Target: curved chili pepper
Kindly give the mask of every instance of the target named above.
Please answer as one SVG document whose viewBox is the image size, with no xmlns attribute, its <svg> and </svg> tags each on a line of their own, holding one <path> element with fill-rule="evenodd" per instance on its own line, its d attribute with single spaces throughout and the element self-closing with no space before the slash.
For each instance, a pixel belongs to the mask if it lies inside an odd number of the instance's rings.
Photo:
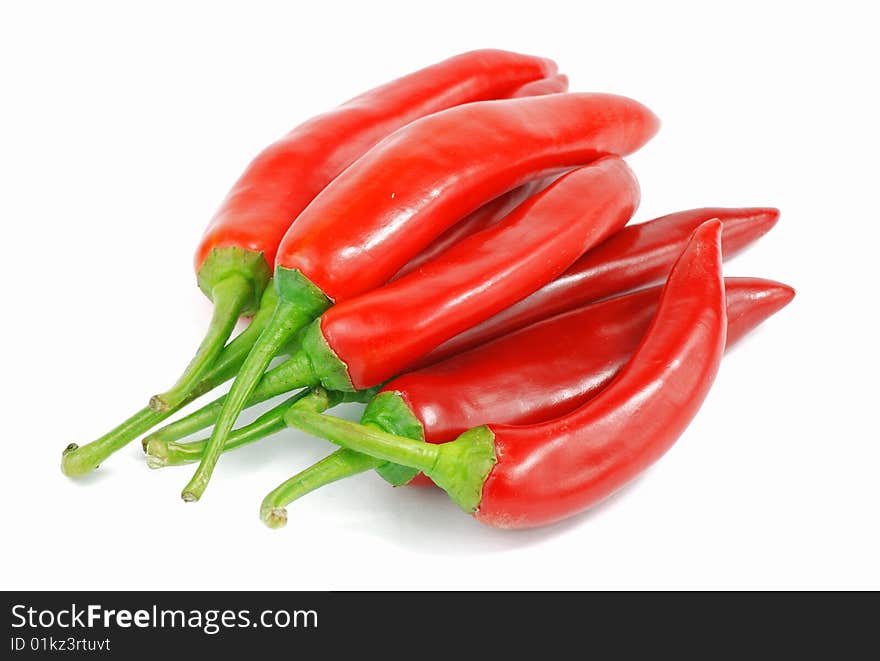
<svg viewBox="0 0 880 661">
<path fill-rule="evenodd" d="M 644 145 L 658 130 L 658 120 L 649 110 L 631 99 L 605 94 L 555 94 L 546 96 L 466 104 L 420 119 L 395 132 L 324 189 L 283 237 L 276 259 L 276 270 L 287 279 L 291 270 L 300 273 L 330 301 L 337 302 L 362 294 L 382 284 L 453 223 L 495 197 L 533 179 L 591 162 L 604 154 L 626 155 Z"/>
<path fill-rule="evenodd" d="M 673 268 L 662 295 L 656 315 L 630 362 L 600 395 L 571 412 L 546 422 L 521 426 L 492 424 L 470 429 L 452 442 L 437 445 L 400 437 L 339 420 L 326 421 L 325 415 L 292 409 L 285 418 L 294 425 L 345 447 L 421 470 L 446 491 L 461 508 L 486 524 L 509 529 L 545 525 L 583 511 L 623 486 L 661 456 L 672 445 L 692 420 L 714 380 L 723 352 L 727 325 L 724 286 L 721 271 L 721 222 L 716 220 L 701 225 Z"/>
<path fill-rule="evenodd" d="M 231 333 L 239 316 L 255 312 L 261 293 L 269 281 L 278 245 L 293 221 L 323 188 L 370 148 L 392 132 L 418 118 L 463 103 L 503 97 L 518 86 L 555 73 L 557 67 L 551 60 L 502 51 L 484 50 L 465 53 L 413 73 L 359 95 L 334 110 L 306 121 L 257 155 L 234 185 L 209 224 L 194 256 L 199 286 L 215 304 L 215 313 L 206 336 L 192 361 L 172 389 L 152 398 L 151 408 L 165 411 L 185 397 L 219 353 Z"/>
<path fill-rule="evenodd" d="M 402 404 L 423 430 L 424 440 L 433 443 L 446 443 L 480 422 L 474 420 L 476 411 L 483 420 L 507 424 L 528 424 L 552 419 L 570 412 L 601 392 L 632 357 L 656 312 L 663 287 L 656 286 L 561 314 L 434 365 L 397 377 L 383 387 L 365 411 L 365 419 L 381 426 L 384 421 L 394 421 L 397 407 Z M 739 340 L 743 335 L 790 302 L 795 292 L 782 283 L 750 278 L 726 278 L 725 283 L 728 318 L 727 347 Z M 393 397 L 402 401 L 396 403 L 388 401 Z"/>
<path fill-rule="evenodd" d="M 309 358 L 303 376 L 311 386 L 317 379 L 333 390 L 363 389 L 381 382 L 439 343 L 537 289 L 571 264 L 582 252 L 623 226 L 637 205 L 638 185 L 628 167 L 618 157 L 606 156 L 593 165 L 570 173 L 517 209 L 501 223 L 467 239 L 418 271 L 360 299 L 351 301 L 348 314 L 331 311 L 308 329 L 303 338 L 303 351 Z M 182 495 L 187 500 L 196 500 L 203 491 L 239 411 L 245 406 L 270 358 L 310 314 L 318 316 L 317 302 L 292 283 L 308 282 L 298 271 L 282 268 L 276 271 L 279 299 L 276 314 L 247 359 L 231 389 L 199 468 Z M 432 302 L 443 296 L 441 305 L 422 305 L 423 310 L 434 310 L 434 323 L 426 326 L 423 316 L 418 325 L 404 328 L 398 324 L 403 315 L 399 302 L 408 300 L 414 310 L 432 283 L 441 285 Z M 499 107 L 541 101 L 542 97 L 469 106 Z M 432 194 L 423 212 L 445 197 Z M 580 191 L 582 198 L 574 202 L 569 191 Z M 553 95 L 542 99 L 562 99 L 573 95 Z M 360 340 L 347 335 L 357 328 Z M 374 329 L 369 339 L 366 335 L 367 327 Z M 442 318 L 436 318 L 436 310 L 443 310 Z M 305 220 L 301 216 L 292 231 Z M 286 249 L 283 241 L 279 260 Z M 388 322 L 375 323 L 381 317 Z"/>
<path fill-rule="evenodd" d="M 435 349 L 416 363 L 415 368 L 440 361 L 552 315 L 623 292 L 663 280 L 693 233 L 700 224 L 714 218 L 723 221 L 722 245 L 725 260 L 767 233 L 778 222 L 779 212 L 776 208 L 730 208 L 708 207 L 677 212 L 645 222 L 628 226 L 583 256 L 561 276 L 536 292 L 484 322 L 465 331 Z"/>
<path fill-rule="evenodd" d="M 540 320 L 587 303 L 650 284 L 666 277 L 675 259 L 672 255 L 677 249 L 679 255 L 688 241 L 684 231 L 692 232 L 702 223 L 714 216 L 721 217 L 723 226 L 722 242 L 725 258 L 761 237 L 775 225 L 780 214 L 775 208 L 716 208 L 696 209 L 674 213 L 657 219 L 626 227 L 598 247 L 588 252 L 555 281 L 508 309 L 519 311 L 514 315 L 505 311 L 447 341 L 407 368 L 413 370 L 435 363 Z M 144 441 L 171 442 L 183 438 L 215 423 L 223 402 L 222 398 L 153 433 Z M 267 372 L 248 401 L 248 406 L 301 387 L 300 368 L 288 361 Z M 622 241 L 616 238 L 625 235 Z"/>
<path fill-rule="evenodd" d="M 435 444 L 449 442 L 468 429 L 484 422 L 521 425 L 546 421 L 565 414 L 599 394 L 631 358 L 655 315 L 663 286 L 656 286 L 593 304 L 547 319 L 444 361 L 398 377 L 383 386 L 364 412 L 361 423 L 379 430 Z M 286 523 L 286 505 L 319 487 L 372 468 L 393 485 L 432 483 L 414 469 L 389 463 L 342 448 L 274 489 L 264 500 L 260 516 L 273 528 Z M 791 301 L 795 291 L 782 283 L 755 278 L 725 278 L 728 347 Z M 273 427 L 255 423 L 234 431 L 227 449 L 254 442 L 286 427 L 284 416 L 289 406 L 286 402 L 272 410 Z M 159 444 L 152 449 L 166 466 L 191 461 L 203 451 L 203 442 Z"/>
<path fill-rule="evenodd" d="M 247 168 L 216 213 L 197 250 L 196 265 L 199 285 L 216 306 L 208 331 L 192 362 L 171 389 L 152 398 L 149 407 L 141 410 L 97 440 L 81 447 L 71 443 L 64 452 L 61 469 L 70 477 L 85 474 L 122 447 L 196 398 L 194 392 L 201 394 L 218 385 L 212 363 L 231 369 L 231 379 L 264 328 L 265 323 L 237 337 L 233 351 L 222 350 L 239 315 L 254 313 L 251 302 L 257 299 L 265 306 L 268 297 L 262 296 L 279 242 L 295 217 L 330 180 L 387 134 L 414 119 L 457 104 L 495 98 L 513 98 L 558 92 L 568 82 L 564 76 L 541 77 L 556 72 L 556 64 L 549 60 L 505 51 L 483 50 L 464 53 L 360 95 L 335 110 L 307 121 L 262 152 Z M 263 317 L 263 306 L 256 311 Z"/>
</svg>

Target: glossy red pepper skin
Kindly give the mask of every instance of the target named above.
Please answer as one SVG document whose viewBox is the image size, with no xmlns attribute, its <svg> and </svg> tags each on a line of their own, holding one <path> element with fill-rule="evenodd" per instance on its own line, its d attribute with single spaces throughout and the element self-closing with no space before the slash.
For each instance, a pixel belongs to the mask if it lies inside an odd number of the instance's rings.
<svg viewBox="0 0 880 661">
<path fill-rule="evenodd" d="M 730 257 L 768 232 L 778 222 L 779 210 L 767 207 L 741 208 L 706 207 L 673 213 L 648 221 L 626 227 L 599 246 L 586 253 L 561 276 L 533 294 L 482 323 L 467 330 L 436 348 L 415 364 L 414 369 L 444 360 L 545 318 L 599 300 L 663 280 L 698 226 L 709 219 L 719 218 L 723 223 L 722 243 L 724 259 Z"/>
<path fill-rule="evenodd" d="M 448 229 L 419 254 L 407 263 L 391 280 L 397 279 L 419 268 L 465 238 L 495 224 L 525 200 L 551 183 L 552 179 L 536 179 L 502 195 L 487 203 Z M 528 83 L 511 93 L 509 98 L 519 98 L 566 92 L 568 88 L 568 77 L 562 74 L 557 75 Z"/>
<path fill-rule="evenodd" d="M 468 238 L 414 272 L 394 282 L 329 309 L 320 319 L 320 331 L 328 346 L 345 365 L 352 388 L 359 390 L 375 386 L 399 373 L 438 344 L 512 304 L 560 274 L 586 250 L 596 245 L 625 225 L 639 204 L 638 182 L 622 159 L 609 155 L 588 166 L 570 172 L 514 210 L 502 222 Z"/>
<path fill-rule="evenodd" d="M 389 136 L 326 187 L 301 214 L 285 236 L 278 251 L 275 268 L 299 272 L 330 300 L 337 303 L 366 292 L 384 283 L 454 223 L 487 202 L 527 181 L 588 163 L 605 154 L 625 155 L 639 148 L 657 132 L 658 120 L 646 107 L 626 97 L 598 94 L 553 94 L 548 96 L 466 104 L 417 120 Z"/>
<path fill-rule="evenodd" d="M 384 386 L 380 392 L 392 392 L 401 397 L 414 417 L 421 423 L 425 441 L 432 443 L 449 442 L 468 429 L 484 422 L 520 425 L 546 421 L 567 413 L 598 395 L 632 357 L 656 312 L 663 286 L 657 286 L 598 302 L 555 316 L 438 363 L 398 377 Z M 727 347 L 788 304 L 796 294 L 792 288 L 781 283 L 757 278 L 725 278 L 727 309 Z M 408 484 L 417 486 L 434 484 L 420 473 Z"/>
<path fill-rule="evenodd" d="M 675 265 L 665 287 L 654 320 L 629 364 L 599 396 L 568 414 L 550 421 L 528 426 L 487 425 L 494 439 L 496 463 L 484 481 L 476 516 L 481 521 L 496 527 L 519 528 L 548 524 L 584 510 L 619 489 L 665 453 L 686 428 L 701 405 L 715 377 L 723 353 L 727 326 L 724 284 L 721 274 L 721 224 L 717 220 L 702 224 Z"/>
<path fill-rule="evenodd" d="M 391 281 L 396 280 L 420 268 L 425 264 L 444 253 L 464 239 L 492 226 L 501 220 L 527 199 L 551 183 L 552 179 L 537 179 L 523 185 L 490 201 L 451 227 L 432 242 L 429 246 L 397 272 Z"/>
<path fill-rule="evenodd" d="M 547 59 L 498 50 L 478 50 L 461 54 L 415 72 L 359 95 L 335 109 L 306 121 L 260 153 L 250 164 L 232 188 L 209 224 L 196 252 L 195 265 L 197 272 L 212 249 L 232 246 L 263 254 L 268 266 L 274 264 L 277 247 L 292 222 L 321 190 L 357 159 L 390 133 L 418 118 L 459 104 L 504 97 L 524 84 L 551 76 L 556 72 L 556 64 Z"/>
<path fill-rule="evenodd" d="M 598 395 L 631 359 L 656 313 L 663 287 L 656 286 L 585 306 L 547 319 L 437 364 L 402 375 L 387 383 L 379 392 L 396 392 L 423 426 L 425 441 L 433 443 L 446 443 L 472 427 L 487 422 L 522 425 L 550 420 L 570 412 Z M 790 302 L 795 293 L 788 285 L 757 278 L 725 278 L 728 347 Z"/>
</svg>

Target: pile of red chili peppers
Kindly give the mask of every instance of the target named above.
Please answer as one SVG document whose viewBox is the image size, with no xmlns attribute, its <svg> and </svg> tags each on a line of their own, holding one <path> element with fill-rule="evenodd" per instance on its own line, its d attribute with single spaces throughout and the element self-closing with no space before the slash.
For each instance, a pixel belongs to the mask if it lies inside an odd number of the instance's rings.
<svg viewBox="0 0 880 661">
<path fill-rule="evenodd" d="M 262 521 L 274 528 L 287 522 L 286 505 L 318 487 L 372 469 L 393 485 L 436 484 L 464 510 L 492 527 L 519 528 L 547 524 L 583 511 L 627 483 L 662 455 L 689 426 L 714 380 L 725 348 L 791 301 L 795 291 L 782 283 L 756 278 L 723 278 L 721 262 L 772 229 L 779 215 L 774 208 L 698 208 L 631 225 L 641 197 L 637 180 L 622 158 L 644 146 L 659 129 L 658 119 L 643 104 L 618 95 L 568 92 L 568 80 L 549 59 L 496 50 L 464 53 L 385 84 L 295 128 L 255 157 L 225 198 L 196 250 L 197 284 L 214 303 L 214 314 L 201 345 L 173 385 L 103 437 L 82 446 L 67 446 L 61 468 L 71 478 L 84 475 L 140 436 L 151 467 L 199 464 L 181 496 L 188 502 L 202 497 L 222 453 L 293 427 L 331 441 L 340 448 L 272 490 L 259 508 Z M 231 379 L 230 392 L 163 427 L 153 429 L 191 402 Z M 287 392 L 291 396 L 247 425 L 234 426 L 242 409 Z M 343 401 L 366 403 L 360 424 L 333 417 L 324 412 Z M 245 331 L 231 337 L 240 317 L 250 318 Z M 180 441 L 206 428 L 206 438 Z"/>
</svg>

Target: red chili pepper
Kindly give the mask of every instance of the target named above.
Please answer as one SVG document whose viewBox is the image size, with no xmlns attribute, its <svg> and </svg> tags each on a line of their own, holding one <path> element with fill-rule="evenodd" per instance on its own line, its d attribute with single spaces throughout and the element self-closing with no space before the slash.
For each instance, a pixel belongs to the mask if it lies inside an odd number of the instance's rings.
<svg viewBox="0 0 880 661">
<path fill-rule="evenodd" d="M 337 302 L 362 294 L 384 283 L 448 227 L 489 200 L 535 178 L 587 163 L 604 154 L 626 155 L 644 145 L 658 130 L 658 119 L 643 106 L 623 97 L 601 94 L 556 94 L 547 96 L 466 104 L 426 117 L 395 132 L 318 195 L 283 238 L 276 260 L 276 270 L 297 270 L 332 301 Z"/>
<path fill-rule="evenodd" d="M 274 282 L 280 299 L 274 317 L 248 356 L 231 389 L 200 466 L 181 496 L 194 502 L 202 494 L 228 434 L 272 358 L 295 332 L 336 302 L 355 297 L 384 283 L 452 224 L 490 200 L 530 180 L 592 161 L 604 154 L 627 154 L 644 144 L 658 130 L 657 118 L 643 106 L 625 97 L 596 94 L 554 94 L 549 96 L 467 104 L 417 120 L 389 136 L 323 190 L 293 224 L 278 249 Z M 339 369 L 334 360 L 327 369 Z"/>
<path fill-rule="evenodd" d="M 192 362 L 172 389 L 153 398 L 151 406 L 156 410 L 167 410 L 188 395 L 223 347 L 240 315 L 255 312 L 263 289 L 269 280 L 279 244 L 292 222 L 319 193 L 347 167 L 390 133 L 418 118 L 463 103 L 504 97 L 517 87 L 555 73 L 557 67 L 551 60 L 502 51 L 484 50 L 465 53 L 413 73 L 369 91 L 328 112 L 303 123 L 259 154 L 236 182 L 210 222 L 195 254 L 195 265 L 199 286 L 215 304 L 215 312 L 208 333 Z M 553 82 L 541 82 L 543 88 Z"/>
<path fill-rule="evenodd" d="M 727 325 L 724 284 L 721 274 L 721 222 L 716 220 L 702 224 L 673 268 L 662 295 L 655 318 L 630 362 L 600 395 L 571 412 L 549 421 L 525 426 L 490 424 L 468 430 L 453 442 L 435 445 L 389 434 L 337 419 L 327 423 L 324 415 L 292 408 L 285 417 L 296 426 L 346 447 L 422 471 L 443 488 L 460 507 L 488 525 L 518 529 L 547 524 L 583 511 L 620 488 L 661 456 L 683 432 L 699 408 L 714 379 L 723 353 Z"/>
<path fill-rule="evenodd" d="M 380 395 L 397 393 L 424 429 L 425 440 L 434 443 L 448 442 L 482 421 L 518 424 L 546 421 L 567 413 L 597 395 L 629 361 L 645 334 L 656 312 L 663 287 L 656 286 L 573 310 L 537 323 L 447 360 L 395 378 L 380 389 Z M 751 278 L 725 278 L 728 315 L 727 347 L 737 341 L 746 333 L 790 302 L 795 291 L 781 283 Z M 388 420 L 388 408 L 373 401 L 365 414 L 369 420 Z M 474 421 L 474 411 L 480 411 L 481 421 Z"/>
<path fill-rule="evenodd" d="M 458 222 L 438 237 L 426 248 L 393 276 L 392 281 L 415 270 L 444 252 L 465 238 L 497 223 L 525 200 L 552 183 L 553 178 L 533 180 L 488 202 L 465 218 Z M 511 93 L 508 98 L 524 98 L 564 92 L 568 90 L 568 77 L 562 74 L 557 75 L 528 83 Z"/>
<path fill-rule="evenodd" d="M 259 154 L 240 177 L 213 218 L 197 250 L 195 264 L 200 288 L 214 301 L 215 311 L 209 329 L 193 360 L 171 389 L 151 399 L 149 408 L 141 410 L 97 440 L 82 447 L 70 444 L 63 455 L 62 470 L 69 476 L 86 474 L 117 450 L 218 383 L 214 375 L 238 368 L 263 327 L 236 339 L 228 351 L 222 350 L 240 314 L 254 314 L 269 297 L 260 296 L 268 281 L 278 245 L 294 219 L 331 180 L 389 133 L 417 118 L 461 103 L 557 91 L 562 82 L 554 75 L 556 64 L 547 59 L 496 50 L 481 50 L 461 54 L 364 93 L 332 111 L 305 122 Z M 529 81 L 538 83 L 530 92 Z"/>
<path fill-rule="evenodd" d="M 675 259 L 672 254 L 676 249 L 679 255 L 687 242 L 687 235 L 682 239 L 682 232 L 690 226 L 690 233 L 714 214 L 722 217 L 723 231 L 722 243 L 725 249 L 734 253 L 762 236 L 774 226 L 778 218 L 778 210 L 770 208 L 706 208 L 675 213 L 625 228 L 597 248 L 588 252 L 559 278 L 508 310 L 516 310 L 514 315 L 505 311 L 447 341 L 408 368 L 418 369 L 512 332 L 526 325 L 587 303 L 646 285 L 666 277 Z M 224 400 L 222 398 L 159 430 L 145 440 L 166 442 L 178 440 L 215 423 Z M 247 404 L 252 405 L 299 387 L 302 382 L 300 365 L 287 360 L 266 373 Z"/>
<path fill-rule="evenodd" d="M 432 443 L 448 443 L 468 429 L 485 422 L 521 425 L 546 421 L 566 414 L 598 395 L 632 357 L 656 312 L 663 286 L 657 286 L 582 307 L 542 321 L 447 360 L 397 377 L 383 386 L 364 412 L 361 423 L 383 431 Z M 416 470 L 386 462 L 347 449 L 341 449 L 285 482 L 266 497 L 261 510 L 264 521 L 274 528 L 286 523 L 285 506 L 316 488 L 370 469 L 378 469 L 381 475 L 395 486 L 433 484 Z M 756 278 L 725 278 L 728 347 L 791 301 L 795 292 L 785 284 Z M 259 422 L 236 430 L 227 446 L 227 450 L 253 442 L 286 428 L 284 415 L 292 404 L 286 402 L 263 416 Z M 204 442 L 156 444 L 152 449 L 157 465 L 169 465 L 198 460 L 205 446 Z"/>
<path fill-rule="evenodd" d="M 561 276 L 536 292 L 484 322 L 465 331 L 438 347 L 416 363 L 415 368 L 440 361 L 545 318 L 607 297 L 663 280 L 697 227 L 708 220 L 718 217 L 723 223 L 722 244 L 724 259 L 730 257 L 768 232 L 778 222 L 779 212 L 776 208 L 730 208 L 708 207 L 678 212 L 627 227 L 584 255 Z"/>
</svg>

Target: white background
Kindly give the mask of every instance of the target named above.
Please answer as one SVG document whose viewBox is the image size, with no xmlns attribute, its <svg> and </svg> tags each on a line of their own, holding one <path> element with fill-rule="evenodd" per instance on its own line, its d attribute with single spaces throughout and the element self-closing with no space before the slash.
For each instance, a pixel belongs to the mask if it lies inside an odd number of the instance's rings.
<svg viewBox="0 0 880 661">
<path fill-rule="evenodd" d="M 877 36 L 870 3 L 693 3 L 493 2 L 373 2 L 353 3 L 56 3 L 4 3 L 0 23 L 3 100 L 0 104 L 0 218 L 3 224 L 3 454 L 1 584 L 9 588 L 880 588 L 880 464 L 875 264 L 878 168 Z M 249 158 L 292 126 L 376 84 L 466 49 L 496 47 L 551 56 L 571 78 L 573 90 L 625 93 L 649 105 L 664 120 L 660 136 L 630 160 L 644 188 L 639 220 L 702 205 L 777 205 L 783 212 L 777 229 L 729 265 L 728 274 L 771 277 L 796 286 L 796 301 L 729 353 L 707 403 L 680 442 L 640 479 L 592 511 L 550 528 L 524 532 L 491 531 L 463 514 L 439 491 L 389 488 L 372 473 L 327 488 L 291 506 L 288 528 L 271 532 L 256 517 L 264 492 L 330 451 L 328 444 L 291 433 L 224 457 L 203 501 L 190 506 L 178 499 L 192 467 L 149 471 L 135 442 L 86 479 L 70 481 L 58 469 L 62 447 L 94 438 L 168 384 L 190 356 L 210 315 L 210 304 L 195 288 L 190 256 L 205 223 Z"/>
</svg>

